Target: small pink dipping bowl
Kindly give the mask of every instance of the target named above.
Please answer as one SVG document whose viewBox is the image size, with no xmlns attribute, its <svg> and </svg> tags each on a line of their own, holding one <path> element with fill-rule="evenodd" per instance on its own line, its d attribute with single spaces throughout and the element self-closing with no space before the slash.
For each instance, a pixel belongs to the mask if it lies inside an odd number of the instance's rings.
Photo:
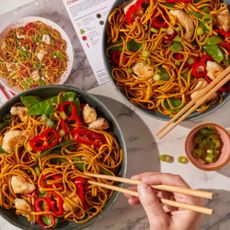
<svg viewBox="0 0 230 230">
<path fill-rule="evenodd" d="M 186 139 L 185 144 L 185 150 L 188 157 L 191 162 L 197 167 L 203 170 L 207 170 L 209 171 L 213 170 L 217 170 L 221 168 L 225 165 L 230 161 L 230 136 L 227 130 L 222 127 L 219 125 L 212 123 L 207 123 L 199 125 L 191 130 Z M 193 141 L 195 134 L 201 129 L 206 127 L 212 127 L 216 129 L 216 130 L 219 134 L 222 140 L 223 144 L 221 151 L 220 157 L 219 158 L 216 162 L 212 163 L 205 163 L 200 160 L 195 158 L 192 154 L 192 152 L 194 145 Z"/>
</svg>

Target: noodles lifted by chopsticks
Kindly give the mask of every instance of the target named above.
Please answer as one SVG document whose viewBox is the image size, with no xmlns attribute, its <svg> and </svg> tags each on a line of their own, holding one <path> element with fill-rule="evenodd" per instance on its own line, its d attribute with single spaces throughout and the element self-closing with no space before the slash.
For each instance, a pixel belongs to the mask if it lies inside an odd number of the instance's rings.
<svg viewBox="0 0 230 230">
<path fill-rule="evenodd" d="M 68 59 L 66 51 L 66 41 L 62 39 L 61 34 L 56 30 L 40 21 L 34 21 L 36 22 L 31 22 L 24 26 L 10 29 L 4 34 L 3 33 L 0 42 L 0 75 L 5 78 L 11 87 L 16 87 L 22 90 L 39 86 L 51 85 L 59 82 L 62 75 L 65 71 L 67 67 L 67 63 Z"/>
<path fill-rule="evenodd" d="M 98 118 L 95 109 L 85 104 L 84 99 L 79 100 L 75 93 L 71 92 L 65 92 L 51 98 L 41 101 L 37 97 L 29 96 L 21 97 L 22 103 L 14 105 L 11 109 L 11 113 L 4 116 L 3 121 L 0 125 L 1 129 L 0 134 L 0 207 L 7 209 L 16 208 L 16 213 L 27 217 L 28 221 L 40 224 L 43 228 L 54 227 L 60 222 L 67 221 L 74 221 L 77 223 L 83 223 L 100 213 L 112 194 L 109 190 L 88 184 L 88 177 L 82 173 L 87 172 L 99 173 L 109 175 L 114 175 L 118 174 L 121 166 L 122 158 L 122 151 L 114 135 L 108 130 L 109 126 L 108 122 L 103 118 Z"/>
<path fill-rule="evenodd" d="M 113 9 L 109 16 L 106 30 L 107 36 L 107 44 L 106 53 L 112 64 L 112 75 L 117 85 L 129 100 L 129 101 L 142 107 L 148 110 L 155 111 L 168 116 L 172 116 L 179 111 L 220 73 L 225 68 L 229 65 L 230 39 L 230 17 L 227 5 L 222 3 L 218 0 L 203 0 L 199 1 L 191 0 L 137 0 L 126 6 L 119 6 Z M 197 111 L 201 113 L 205 111 L 212 105 L 222 102 L 222 93 L 228 93 L 230 87 L 228 83 L 209 99 L 207 103 L 199 107 Z"/>
</svg>

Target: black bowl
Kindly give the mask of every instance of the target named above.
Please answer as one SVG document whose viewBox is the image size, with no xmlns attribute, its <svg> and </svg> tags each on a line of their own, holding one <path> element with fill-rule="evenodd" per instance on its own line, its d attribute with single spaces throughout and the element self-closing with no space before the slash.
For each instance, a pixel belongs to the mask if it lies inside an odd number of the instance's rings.
<svg viewBox="0 0 230 230">
<path fill-rule="evenodd" d="M 111 126 L 110 131 L 116 136 L 121 147 L 123 151 L 123 158 L 122 165 L 119 172 L 119 176 L 125 177 L 126 173 L 127 159 L 127 153 L 124 139 L 120 128 L 115 118 L 108 108 L 95 97 L 89 94 L 84 91 L 77 88 L 65 85 L 66 86 L 62 86 L 56 85 L 58 86 L 48 86 L 29 90 L 22 93 L 16 96 L 11 99 L 1 107 L 0 112 L 0 118 L 5 114 L 9 112 L 11 107 L 16 103 L 20 101 L 20 95 L 29 95 L 38 96 L 41 98 L 46 98 L 54 96 L 61 92 L 65 91 L 69 91 L 76 92 L 79 96 L 79 97 L 84 99 L 84 101 L 93 106 L 100 115 L 106 118 L 109 122 Z M 38 230 L 43 229 L 39 225 L 35 224 L 30 224 L 25 217 L 21 216 L 17 216 L 14 209 L 7 210 L 0 207 L 0 215 L 12 224 L 23 229 L 28 230 Z M 114 192 L 109 200 L 104 207 L 102 212 L 87 222 L 83 224 L 77 224 L 73 222 L 65 222 L 57 226 L 56 229 L 68 230 L 75 229 L 81 229 L 93 223 L 111 208 L 116 201 L 120 193 Z M 122 184 L 118 184 L 116 185 L 122 186 Z"/>
<path fill-rule="evenodd" d="M 112 73 L 112 67 L 109 59 L 106 55 L 106 51 L 105 53 L 107 42 L 107 38 L 106 29 L 108 22 L 108 20 L 107 20 L 104 27 L 102 44 L 103 50 L 103 57 L 104 63 L 109 74 L 111 81 L 115 88 L 123 98 L 129 102 L 131 106 L 133 106 L 142 112 L 154 118 L 161 120 L 168 120 L 171 118 L 156 111 L 146 109 L 141 106 L 136 104 L 129 101 L 125 94 L 117 85 L 115 80 L 112 76 L 111 71 Z M 186 118 L 186 120 L 195 119 L 197 119 L 205 116 L 212 113 L 217 110 L 225 103 L 230 99 L 230 92 L 228 93 L 223 93 L 223 101 L 221 104 L 217 104 L 210 106 L 210 108 L 206 111 L 202 113 L 194 112 Z M 129 0 L 116 0 L 112 8 L 113 9 L 116 7 L 120 6 L 125 3 L 131 1 Z M 226 0 L 222 1 L 229 5 L 229 9 L 230 7 L 230 0 Z"/>
</svg>

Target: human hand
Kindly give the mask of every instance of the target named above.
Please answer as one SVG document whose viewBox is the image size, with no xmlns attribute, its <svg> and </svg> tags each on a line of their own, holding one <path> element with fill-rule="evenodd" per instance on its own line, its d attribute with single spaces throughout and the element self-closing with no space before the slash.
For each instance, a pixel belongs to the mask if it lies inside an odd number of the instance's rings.
<svg viewBox="0 0 230 230">
<path fill-rule="evenodd" d="M 170 174 L 165 174 L 150 172 L 148 172 L 133 176 L 132 179 L 140 180 L 143 182 L 136 187 L 130 188 L 138 191 L 139 198 L 131 196 L 126 194 L 129 204 L 133 205 L 137 205 L 141 203 L 147 215 L 149 222 L 150 226 L 150 230 L 198 230 L 200 227 L 202 215 L 191 211 L 183 210 L 168 206 L 164 205 L 160 202 L 159 198 L 169 199 L 185 203 L 202 206 L 203 204 L 203 199 L 198 198 L 181 194 L 159 191 L 152 189 L 149 185 L 160 185 L 158 184 L 172 185 L 189 188 L 185 181 L 179 176 L 174 175 Z"/>
</svg>

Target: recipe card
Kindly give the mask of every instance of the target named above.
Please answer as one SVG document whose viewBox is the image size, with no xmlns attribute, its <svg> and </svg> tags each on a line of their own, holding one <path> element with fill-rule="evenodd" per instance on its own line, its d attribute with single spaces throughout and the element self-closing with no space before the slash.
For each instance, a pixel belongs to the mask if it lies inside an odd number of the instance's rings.
<svg viewBox="0 0 230 230">
<path fill-rule="evenodd" d="M 103 84 L 109 81 L 109 74 L 104 64 L 103 57 L 103 49 L 102 44 L 104 27 L 108 14 L 112 7 L 114 1 L 108 0 L 63 0 L 65 6 L 78 36 L 82 46 L 89 61 L 91 67 L 94 73 L 97 80 L 98 84 Z"/>
</svg>

